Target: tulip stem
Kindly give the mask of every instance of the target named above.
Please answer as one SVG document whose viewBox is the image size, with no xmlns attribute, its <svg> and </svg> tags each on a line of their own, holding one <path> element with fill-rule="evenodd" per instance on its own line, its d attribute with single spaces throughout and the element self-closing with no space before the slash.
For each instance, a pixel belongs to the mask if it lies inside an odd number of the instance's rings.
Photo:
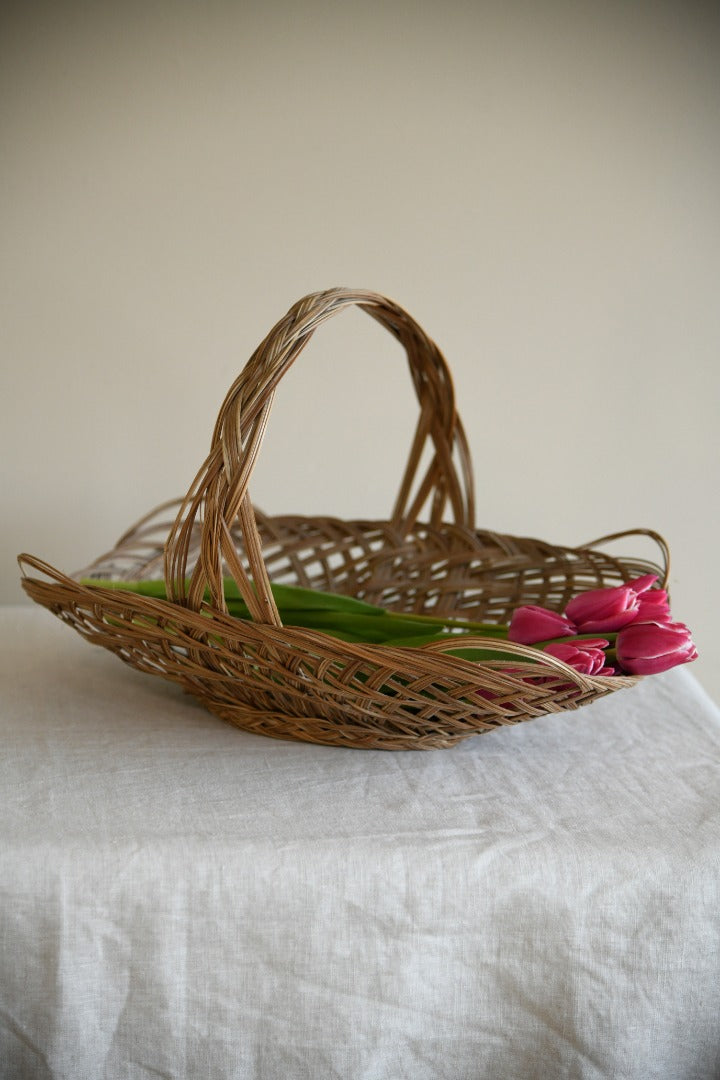
<svg viewBox="0 0 720 1080">
<path fill-rule="evenodd" d="M 356 636 L 354 631 L 359 630 L 358 640 L 381 640 L 385 637 L 399 637 L 414 632 L 413 627 L 450 633 L 456 631 L 488 637 L 507 638 L 508 625 L 447 619 L 439 615 L 407 613 L 385 609 L 353 598 L 295 586 L 280 586 L 272 585 L 272 589 L 283 623 L 346 633 Z M 160 599 L 167 599 L 164 581 L 119 581 L 95 579 L 82 579 L 81 583 L 89 586 L 130 591 Z M 250 614 L 233 581 L 227 578 L 224 583 L 225 600 L 230 614 L 237 618 L 250 619 Z M 205 601 L 210 602 L 210 594 L 206 592 Z"/>
<path fill-rule="evenodd" d="M 507 624 L 489 623 L 483 623 L 445 618 L 428 614 L 424 615 L 415 613 L 409 613 L 397 612 L 384 609 L 385 616 L 391 619 L 401 619 L 442 626 L 451 629 L 460 629 L 466 631 L 476 631 L 481 632 L 483 636 L 497 636 L 506 638 L 508 629 Z"/>
<path fill-rule="evenodd" d="M 581 641 L 591 641 L 604 640 L 608 641 L 609 646 L 613 646 L 617 637 L 617 632 L 606 632 L 602 634 L 595 633 L 568 635 L 563 636 L 532 643 L 535 648 L 544 649 L 546 645 L 559 643 L 571 645 L 576 642 Z M 602 651 L 608 652 L 608 647 Z"/>
</svg>

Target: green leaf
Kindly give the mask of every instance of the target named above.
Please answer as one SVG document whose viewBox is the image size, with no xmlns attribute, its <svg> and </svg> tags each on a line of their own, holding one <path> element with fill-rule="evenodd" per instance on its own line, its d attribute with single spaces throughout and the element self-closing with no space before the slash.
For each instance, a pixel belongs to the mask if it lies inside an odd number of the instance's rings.
<svg viewBox="0 0 720 1080">
<path fill-rule="evenodd" d="M 380 612 L 372 615 L 358 614 L 354 612 L 324 611 L 307 611 L 289 611 L 287 620 L 283 615 L 283 621 L 288 625 L 292 625 L 291 615 L 303 616 L 301 625 L 310 628 L 324 629 L 335 626 L 353 633 L 371 633 L 381 639 L 402 636 L 427 636 L 429 628 L 427 623 L 417 623 L 409 617 Z M 431 629 L 437 634 L 443 630 L 443 623 L 436 623 Z"/>
<path fill-rule="evenodd" d="M 386 613 L 384 609 L 352 597 L 296 586 L 272 584 L 271 589 L 278 608 L 287 611 L 327 611 L 350 612 L 368 615 L 380 615 Z M 165 584 L 162 580 L 141 580 L 133 581 L 87 578 L 82 578 L 80 584 L 99 588 L 128 591 L 160 599 L 167 599 Z M 228 605 L 240 605 L 247 613 L 247 608 L 233 579 L 227 578 L 223 582 L 224 594 Z M 210 592 L 206 589 L 205 600 L 210 603 Z"/>
<path fill-rule="evenodd" d="M 271 589 L 279 610 L 288 612 L 297 611 L 328 611 L 373 615 L 384 615 L 384 609 L 352 597 L 296 586 L 272 584 Z M 226 579 L 224 585 L 226 598 L 240 595 L 235 582 Z"/>
<path fill-rule="evenodd" d="M 272 584 L 271 589 L 284 625 L 318 630 L 347 641 L 382 643 L 422 644 L 427 641 L 472 633 L 490 637 L 506 638 L 508 628 L 494 624 L 483 624 L 391 611 L 355 598 L 297 586 Z M 126 581 L 85 578 L 81 583 L 89 587 L 131 592 L 156 599 L 167 600 L 164 581 L 150 580 Z M 224 579 L 224 589 L 228 612 L 235 618 L 249 620 L 251 615 L 233 579 Z M 206 589 L 205 601 L 211 603 L 210 593 Z"/>
</svg>

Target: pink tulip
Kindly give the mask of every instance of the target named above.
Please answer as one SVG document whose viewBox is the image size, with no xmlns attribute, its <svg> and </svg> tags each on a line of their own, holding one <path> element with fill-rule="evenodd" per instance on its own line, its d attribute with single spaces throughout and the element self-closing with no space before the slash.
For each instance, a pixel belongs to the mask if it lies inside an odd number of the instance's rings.
<svg viewBox="0 0 720 1080">
<path fill-rule="evenodd" d="M 672 622 L 672 617 L 669 608 L 666 590 L 656 589 L 651 589 L 638 596 L 638 613 L 634 622 L 654 621 L 668 623 Z"/>
<path fill-rule="evenodd" d="M 622 586 L 591 590 L 581 593 L 569 602 L 565 610 L 566 617 L 582 633 L 605 633 L 618 631 L 636 619 L 640 611 L 639 597 L 646 592 L 657 579 L 656 575 L 648 574 Z"/>
<path fill-rule="evenodd" d="M 561 642 L 548 644 L 543 651 L 561 660 L 581 673 L 588 675 L 609 675 L 614 674 L 614 669 L 606 665 L 606 658 L 603 649 L 609 645 L 608 641 L 603 639 L 589 639 L 565 643 Z"/>
<path fill-rule="evenodd" d="M 660 673 L 673 667 L 696 659 L 698 654 L 686 624 L 674 622 L 669 623 L 657 621 L 633 622 L 618 633 L 616 644 L 616 653 L 619 666 L 627 673 L 640 675 Z"/>
<path fill-rule="evenodd" d="M 525 605 L 517 608 L 513 613 L 508 632 L 508 640 L 516 643 L 530 645 L 542 641 L 575 634 L 576 630 L 569 620 L 559 613 L 534 605 Z"/>
</svg>

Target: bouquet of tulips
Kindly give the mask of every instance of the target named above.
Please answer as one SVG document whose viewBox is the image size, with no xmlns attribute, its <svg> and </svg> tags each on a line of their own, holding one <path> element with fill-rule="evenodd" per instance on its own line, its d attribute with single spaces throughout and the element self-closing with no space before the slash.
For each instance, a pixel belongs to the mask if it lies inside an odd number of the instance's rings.
<svg viewBox="0 0 720 1080">
<path fill-rule="evenodd" d="M 462 637 L 483 637 L 529 645 L 556 657 L 583 674 L 609 676 L 618 674 L 641 675 L 658 673 L 695 659 L 698 655 L 687 626 L 672 620 L 666 590 L 654 588 L 658 576 L 649 574 L 623 585 L 584 591 L 571 600 L 561 614 L 532 604 L 517 607 L 508 626 L 459 620 L 444 620 L 433 616 L 398 613 L 350 597 L 295 586 L 273 585 L 271 589 L 284 625 L 320 631 L 344 641 L 398 647 L 416 647 L 456 636 L 459 645 L 449 653 L 473 661 L 518 659 L 515 654 L 496 648 L 462 647 Z M 85 579 L 83 585 L 128 590 L 160 599 L 167 598 L 163 581 L 132 582 Z M 224 580 L 224 593 L 229 615 L 249 620 L 250 614 L 233 579 Z"/>
<path fill-rule="evenodd" d="M 523 644 L 536 645 L 585 674 L 598 675 L 628 674 L 633 675 L 655 674 L 696 659 L 698 655 L 687 625 L 672 620 L 666 590 L 651 588 L 657 580 L 657 575 L 648 574 L 622 586 L 585 591 L 571 600 L 562 614 L 531 605 L 516 608 L 508 630 L 508 639 Z"/>
</svg>

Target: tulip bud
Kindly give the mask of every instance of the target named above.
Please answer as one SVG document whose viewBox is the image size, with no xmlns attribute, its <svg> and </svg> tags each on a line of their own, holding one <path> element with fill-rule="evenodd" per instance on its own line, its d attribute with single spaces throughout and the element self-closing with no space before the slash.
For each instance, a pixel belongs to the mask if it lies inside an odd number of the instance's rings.
<svg viewBox="0 0 720 1080">
<path fill-rule="evenodd" d="M 616 653 L 619 666 L 627 673 L 640 675 L 660 673 L 673 667 L 696 659 L 698 655 L 687 626 L 682 623 L 668 623 L 657 621 L 634 622 L 621 630 L 618 634 L 616 642 Z"/>
<path fill-rule="evenodd" d="M 591 590 L 581 593 L 569 602 L 565 610 L 565 615 L 576 627 L 579 633 L 606 633 L 618 631 L 636 619 L 640 611 L 640 596 L 645 593 L 657 579 L 656 575 L 648 574 L 622 586 Z"/>
<path fill-rule="evenodd" d="M 556 657 L 583 674 L 590 675 L 609 675 L 614 674 L 614 669 L 606 664 L 606 658 L 603 649 L 609 645 L 608 641 L 603 639 L 593 639 L 575 641 L 566 643 L 562 642 L 551 643 L 544 647 L 543 651 Z"/>
<path fill-rule="evenodd" d="M 508 632 L 508 640 L 516 643 L 529 645 L 559 637 L 574 635 L 577 631 L 566 617 L 558 613 L 536 605 L 525 605 L 517 608 L 513 613 Z"/>
</svg>

